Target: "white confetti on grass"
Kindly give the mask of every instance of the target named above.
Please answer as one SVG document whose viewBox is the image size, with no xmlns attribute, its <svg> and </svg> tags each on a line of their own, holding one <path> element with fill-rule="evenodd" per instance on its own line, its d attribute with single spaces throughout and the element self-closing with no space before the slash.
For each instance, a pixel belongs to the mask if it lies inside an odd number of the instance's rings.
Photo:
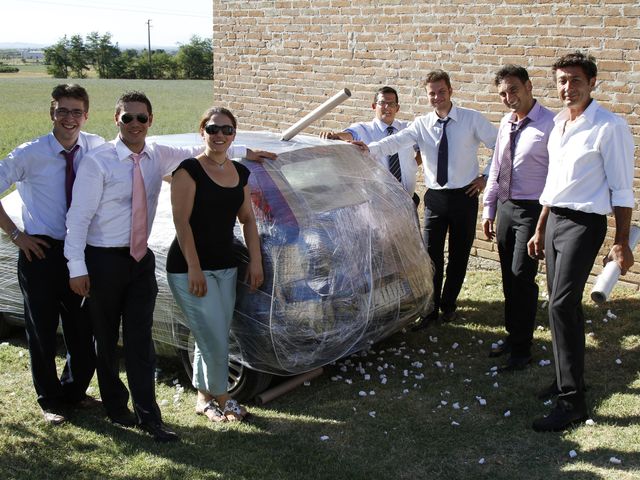
<svg viewBox="0 0 640 480">
<path fill-rule="evenodd" d="M 578 454 L 577 453 L 575 450 L 570 450 L 569 453 L 569 457 L 572 458 L 576 458 Z"/>
<path fill-rule="evenodd" d="M 619 459 L 616 457 L 610 457 L 609 462 L 613 464 L 620 465 L 622 463 L 621 459 Z"/>
<path fill-rule="evenodd" d="M 368 414 L 370 417 L 375 418 L 376 418 L 376 411 L 370 411 Z"/>
<path fill-rule="evenodd" d="M 622 364 L 622 360 L 619 358 L 618 357 L 615 361 L 615 362 L 617 365 L 621 365 Z"/>
<path fill-rule="evenodd" d="M 456 421 L 452 421 L 451 424 L 451 425 L 455 427 L 460 426 L 460 423 Z"/>
<path fill-rule="evenodd" d="M 609 309 L 606 314 L 607 318 L 614 320 L 617 319 L 617 315 L 615 314 Z"/>
<path fill-rule="evenodd" d="M 504 412 L 504 417 L 508 417 L 507 418 L 511 416 L 511 412 L 512 411 L 508 410 Z"/>
<path fill-rule="evenodd" d="M 595 425 L 595 421 L 592 419 L 590 418 L 586 420 L 585 423 L 588 426 L 593 426 Z"/>
<path fill-rule="evenodd" d="M 479 405 L 484 406 L 488 405 L 487 404 L 486 399 L 485 399 L 480 396 L 477 396 L 475 397 L 479 404 Z"/>
<path fill-rule="evenodd" d="M 320 440 L 322 441 L 326 441 L 330 439 L 330 437 L 326 435 L 322 435 L 321 437 L 320 435 Z"/>
<path fill-rule="evenodd" d="M 485 458 L 483 457 L 479 459 L 478 463 L 481 465 L 485 463 Z"/>
</svg>

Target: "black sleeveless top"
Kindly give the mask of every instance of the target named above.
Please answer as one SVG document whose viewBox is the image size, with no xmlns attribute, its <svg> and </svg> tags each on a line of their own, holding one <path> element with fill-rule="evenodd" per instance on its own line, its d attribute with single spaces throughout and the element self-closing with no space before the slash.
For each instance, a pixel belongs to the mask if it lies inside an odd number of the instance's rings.
<svg viewBox="0 0 640 480">
<path fill-rule="evenodd" d="M 239 183 L 233 187 L 223 187 L 214 182 L 207 174 L 197 159 L 191 158 L 183 161 L 173 173 L 181 169 L 185 169 L 195 182 L 196 188 L 192 212 L 189 221 L 193 233 L 196 249 L 202 270 L 215 270 L 236 267 L 237 263 L 234 257 L 232 247 L 234 236 L 233 232 L 238 212 L 244 200 L 243 187 L 247 184 L 250 171 L 244 166 L 234 161 L 230 161 L 239 173 Z M 188 267 L 176 237 L 169 248 L 166 264 L 166 268 L 169 273 L 188 273 Z"/>
</svg>

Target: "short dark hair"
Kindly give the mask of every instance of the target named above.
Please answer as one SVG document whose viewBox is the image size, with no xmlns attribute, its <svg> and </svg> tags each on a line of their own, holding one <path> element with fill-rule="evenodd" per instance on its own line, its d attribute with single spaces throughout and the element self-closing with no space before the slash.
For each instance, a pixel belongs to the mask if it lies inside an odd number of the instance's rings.
<svg viewBox="0 0 640 480">
<path fill-rule="evenodd" d="M 443 80 L 449 89 L 451 89 L 451 82 L 448 73 L 441 69 L 437 69 L 428 73 L 425 79 L 424 83 L 425 87 L 428 83 L 431 83 Z"/>
<path fill-rule="evenodd" d="M 589 79 L 597 77 L 597 67 L 595 57 L 578 51 L 567 54 L 559 58 L 552 66 L 552 72 L 555 74 L 557 70 L 569 67 L 580 67 L 588 78 Z"/>
<path fill-rule="evenodd" d="M 138 102 L 143 103 L 146 105 L 149 115 L 153 114 L 152 113 L 152 106 L 150 101 L 147 96 L 143 92 L 134 90 L 123 93 L 118 99 L 115 106 L 115 114 L 118 115 L 123 108 L 125 103 L 132 102 Z"/>
<path fill-rule="evenodd" d="M 527 71 L 524 67 L 512 64 L 504 65 L 496 74 L 494 80 L 495 86 L 499 86 L 502 81 L 507 77 L 515 77 L 519 79 L 523 84 L 529 80 L 529 76 Z"/>
<path fill-rule="evenodd" d="M 212 107 L 205 111 L 200 120 L 199 126 L 199 130 L 202 131 L 205 127 L 213 115 L 217 114 L 221 114 L 227 116 L 230 120 L 234 128 L 237 129 L 237 123 L 236 119 L 231 111 L 226 108 L 222 107 Z"/>
<path fill-rule="evenodd" d="M 378 98 L 379 93 L 380 94 L 393 94 L 395 95 L 396 103 L 399 103 L 399 99 L 397 91 L 393 88 L 389 86 L 383 86 L 376 91 L 374 98 L 374 103 L 376 103 Z"/>
<path fill-rule="evenodd" d="M 51 94 L 52 99 L 51 104 L 51 110 L 52 114 L 55 107 L 55 103 L 61 99 L 66 97 L 80 100 L 83 102 L 85 111 L 89 112 L 89 97 L 87 91 L 81 86 L 77 84 L 58 84 L 53 90 Z"/>
</svg>

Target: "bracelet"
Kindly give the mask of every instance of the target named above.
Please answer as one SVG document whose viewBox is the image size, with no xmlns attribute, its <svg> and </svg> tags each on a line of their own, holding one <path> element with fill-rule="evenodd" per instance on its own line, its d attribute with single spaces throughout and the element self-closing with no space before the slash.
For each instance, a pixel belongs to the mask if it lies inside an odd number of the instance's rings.
<svg viewBox="0 0 640 480">
<path fill-rule="evenodd" d="M 17 226 L 11 233 L 10 236 L 11 241 L 13 242 L 17 239 L 21 232 Z"/>
</svg>

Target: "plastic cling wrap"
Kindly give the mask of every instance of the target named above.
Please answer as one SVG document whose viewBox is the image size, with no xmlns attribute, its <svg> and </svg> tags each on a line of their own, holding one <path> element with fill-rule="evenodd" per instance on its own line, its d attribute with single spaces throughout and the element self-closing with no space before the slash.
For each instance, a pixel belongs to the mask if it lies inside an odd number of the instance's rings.
<svg viewBox="0 0 640 480">
<path fill-rule="evenodd" d="M 274 133 L 244 132 L 236 141 L 252 148 L 278 152 L 278 160 L 259 163 L 242 161 L 251 171 L 249 183 L 261 241 L 265 281 L 259 290 L 252 294 L 242 281 L 244 274 L 242 265 L 238 276 L 237 299 L 231 334 L 234 339 L 231 357 L 252 369 L 277 374 L 295 374 L 317 368 L 387 337 L 430 310 L 433 290 L 431 262 L 422 241 L 413 202 L 394 177 L 369 156 L 361 154 L 354 146 L 300 135 L 291 142 L 281 142 Z M 156 253 L 159 291 L 154 320 L 154 340 L 179 348 L 189 348 L 189 333 L 168 288 L 164 269 L 167 250 L 174 236 L 168 185 L 163 187 L 149 244 Z M 3 288 L 0 309 L 23 308 L 15 274 L 15 248 L 4 235 L 0 251 L 3 267 L 8 256 L 14 272 L 2 272 L 0 282 L 15 283 L 16 290 L 9 294 Z M 157 137 L 163 143 L 185 144 L 194 142 L 193 136 Z M 241 230 L 237 225 L 237 256 L 246 259 Z"/>
</svg>

